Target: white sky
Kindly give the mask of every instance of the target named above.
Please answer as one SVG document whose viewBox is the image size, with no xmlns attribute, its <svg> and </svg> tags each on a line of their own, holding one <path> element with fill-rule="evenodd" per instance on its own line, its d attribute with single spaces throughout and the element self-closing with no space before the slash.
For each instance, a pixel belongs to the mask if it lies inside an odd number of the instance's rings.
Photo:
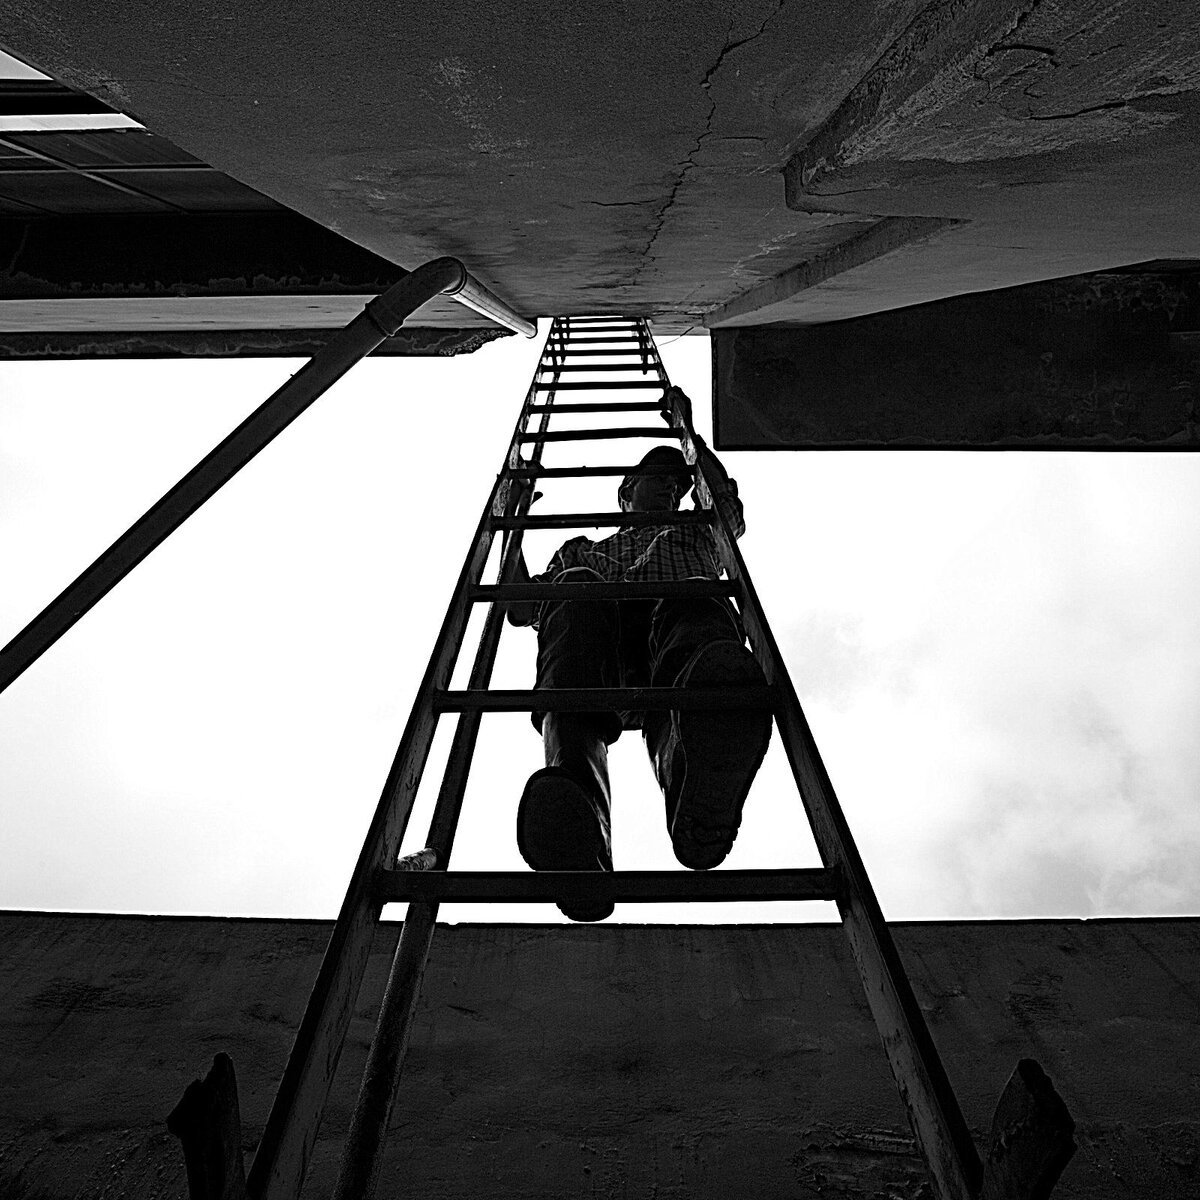
<svg viewBox="0 0 1200 1200">
<path fill-rule="evenodd" d="M 1185 455 L 858 453 L 725 454 L 748 508 L 744 552 L 889 919 L 1170 914 L 1200 912 L 1197 729 L 1200 725 L 1200 543 L 1193 526 L 1200 499 L 1195 460 Z M 336 912 L 456 576 L 542 344 L 514 338 L 454 360 L 369 360 L 340 382 L 0 697 L 0 906 L 11 908 L 329 917 Z M 299 364 L 293 361 L 0 363 L 0 643 L 12 635 Z M 540 743 L 525 714 L 487 716 L 453 864 L 464 869 L 521 869 L 512 830 L 523 778 L 540 763 Z M 729 868 L 818 864 L 777 739 L 752 794 Z M 619 868 L 675 866 L 640 737 L 628 733 L 613 749 L 615 854 Z M 829 905 L 618 906 L 616 920 L 833 920 L 833 906 Z M 708 340 L 688 337 L 661 347 L 670 374 L 695 398 L 699 428 L 708 433 Z M 506 628 L 495 685 L 531 685 L 534 634 Z M 612 507 L 611 482 L 547 486 L 541 510 Z M 552 906 L 444 906 L 443 919 L 558 920 Z M 421 846 L 451 722 L 445 721 L 405 849 Z M 572 531 L 530 539 L 533 570 Z M 641 443 L 608 443 L 609 461 L 632 461 Z"/>
</svg>

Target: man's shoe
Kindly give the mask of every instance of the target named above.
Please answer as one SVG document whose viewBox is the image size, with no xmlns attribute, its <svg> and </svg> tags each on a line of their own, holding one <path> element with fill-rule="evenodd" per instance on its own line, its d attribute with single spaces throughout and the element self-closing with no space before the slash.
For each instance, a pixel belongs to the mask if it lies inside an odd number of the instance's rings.
<svg viewBox="0 0 1200 1200">
<path fill-rule="evenodd" d="M 548 767 L 536 771 L 527 782 L 519 804 L 517 826 L 518 847 L 526 863 L 535 870 L 611 871 L 613 865 L 588 791 L 567 771 L 560 767 Z M 556 906 L 572 920 L 584 922 L 600 921 L 611 915 L 614 909 L 613 901 L 582 898 L 563 898 Z"/>
<path fill-rule="evenodd" d="M 752 782 L 764 757 L 773 727 L 769 710 L 729 709 L 716 711 L 680 710 L 672 714 L 671 741 L 663 758 L 670 768 L 665 791 L 672 844 L 677 860 L 689 869 L 704 870 L 717 866 L 730 852 L 740 825 L 742 809 Z M 717 642 L 699 651 L 682 673 L 676 686 L 766 686 L 761 669 L 749 650 L 733 642 Z"/>
</svg>

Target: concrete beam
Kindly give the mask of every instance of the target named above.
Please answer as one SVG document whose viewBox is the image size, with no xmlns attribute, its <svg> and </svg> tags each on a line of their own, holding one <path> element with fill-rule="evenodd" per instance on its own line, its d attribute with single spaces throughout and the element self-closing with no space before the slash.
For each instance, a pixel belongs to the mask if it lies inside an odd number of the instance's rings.
<svg viewBox="0 0 1200 1200">
<path fill-rule="evenodd" d="M 951 299 L 840 323 L 801 328 L 757 327 L 714 330 L 714 441 L 720 449 L 1200 449 L 1200 343 L 1200 269 L 1185 271 L 1102 273 Z"/>
<path fill-rule="evenodd" d="M 936 217 L 890 217 L 881 219 L 862 231 L 809 260 L 795 266 L 707 314 L 703 323 L 709 328 L 770 322 L 776 310 L 781 320 L 793 314 L 779 311 L 777 307 L 807 290 L 904 247 L 923 241 L 947 227 L 959 223 L 951 219 Z"/>
<path fill-rule="evenodd" d="M 407 275 L 406 270 L 297 214 L 281 211 L 177 215 L 96 214 L 0 220 L 0 309 L 0 359 L 209 356 L 224 357 L 309 357 L 336 331 L 353 319 L 370 299 Z M 387 341 L 377 353 L 385 355 L 439 355 L 469 352 L 503 332 L 449 298 L 437 298 L 420 311 L 421 325 Z"/>
<path fill-rule="evenodd" d="M 404 276 L 406 270 L 293 212 L 280 211 L 216 214 L 104 214 L 0 220 L 0 301 L 88 298 L 378 294 Z"/>
<path fill-rule="evenodd" d="M 312 357 L 341 327 L 322 328 L 195 330 L 165 329 L 136 332 L 114 331 L 36 333 L 0 331 L 0 360 L 113 359 L 155 359 L 187 357 L 239 358 Z M 513 335 L 503 328 L 455 329 L 415 326 L 385 340 L 370 356 L 450 356 L 473 352 L 492 340 Z"/>
</svg>

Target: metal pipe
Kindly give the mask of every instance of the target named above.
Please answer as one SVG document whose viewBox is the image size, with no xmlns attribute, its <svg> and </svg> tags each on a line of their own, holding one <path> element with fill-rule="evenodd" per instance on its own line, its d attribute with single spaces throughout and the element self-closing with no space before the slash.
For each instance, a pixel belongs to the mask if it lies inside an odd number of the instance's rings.
<svg viewBox="0 0 1200 1200">
<path fill-rule="evenodd" d="M 480 293 L 492 299 L 495 319 L 523 332 L 534 327 L 476 283 L 457 259 L 443 257 L 421 265 L 374 300 L 291 378 L 191 470 L 0 651 L 0 693 L 17 678 L 158 545 L 354 365 L 400 329 L 405 319 L 437 294 Z"/>
<path fill-rule="evenodd" d="M 537 327 L 535 323 L 522 317 L 464 269 L 462 282 L 456 288 L 444 290 L 446 294 L 483 315 L 529 338 L 537 337 Z"/>
</svg>

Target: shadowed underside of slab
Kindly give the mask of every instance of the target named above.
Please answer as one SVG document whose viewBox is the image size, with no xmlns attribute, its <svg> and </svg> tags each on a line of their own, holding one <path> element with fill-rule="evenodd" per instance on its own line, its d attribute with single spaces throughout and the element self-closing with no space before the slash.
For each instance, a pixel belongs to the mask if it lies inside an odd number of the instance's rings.
<svg viewBox="0 0 1200 1200">
<path fill-rule="evenodd" d="M 733 449 L 1200 449 L 1200 270 L 1148 270 L 1085 276 L 947 300 L 850 321 L 807 327 L 762 326 L 714 331 L 715 428 L 717 447 Z"/>
</svg>

